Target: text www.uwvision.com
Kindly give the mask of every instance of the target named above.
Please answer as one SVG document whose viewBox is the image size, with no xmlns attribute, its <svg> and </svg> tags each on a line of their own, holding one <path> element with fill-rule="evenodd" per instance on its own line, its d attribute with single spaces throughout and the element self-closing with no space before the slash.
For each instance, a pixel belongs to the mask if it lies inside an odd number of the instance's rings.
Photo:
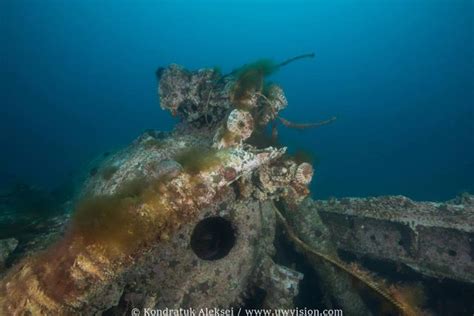
<svg viewBox="0 0 474 316">
<path fill-rule="evenodd" d="M 273 310 L 269 309 L 251 309 L 245 310 L 245 316 L 343 316 L 343 311 L 340 309 L 326 309 L 322 310 L 314 309 L 308 309 L 277 309 Z"/>
</svg>

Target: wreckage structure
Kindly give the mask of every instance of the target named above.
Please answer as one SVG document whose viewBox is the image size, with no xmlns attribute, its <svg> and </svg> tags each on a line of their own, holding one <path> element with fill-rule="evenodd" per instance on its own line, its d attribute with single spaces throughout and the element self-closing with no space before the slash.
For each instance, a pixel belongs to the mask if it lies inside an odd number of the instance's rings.
<svg viewBox="0 0 474 316">
<path fill-rule="evenodd" d="M 91 170 L 75 196 L 70 211 L 54 218 L 54 224 L 15 252 L 18 241 L 7 238 L 0 243 L 0 266 L 3 270 L 0 281 L 0 315 L 123 314 L 134 308 L 225 308 L 246 306 L 262 292 L 257 306 L 270 309 L 294 307 L 300 284 L 305 277 L 296 267 L 279 262 L 281 247 L 275 246 L 281 238 L 303 257 L 320 282 L 314 286 L 323 288 L 325 306 L 342 309 L 346 315 L 369 315 L 377 312 L 366 303 L 365 292 L 378 301 L 381 309 L 391 314 L 416 315 L 424 313 L 414 298 L 418 290 L 383 280 L 358 264 L 343 259 L 341 253 L 369 257 L 409 267 L 420 274 L 436 278 L 446 278 L 469 284 L 474 283 L 474 204 L 471 195 L 445 203 L 420 203 L 401 197 L 311 201 L 308 188 L 314 173 L 312 165 L 288 154 L 286 148 L 275 141 L 277 126 L 300 128 L 317 127 L 332 122 L 334 118 L 316 123 L 295 124 L 279 115 L 288 104 L 282 88 L 265 82 L 265 77 L 293 61 L 314 56 L 308 53 L 277 64 L 267 60 L 246 65 L 226 75 L 215 69 L 187 70 L 177 65 L 157 69 L 160 106 L 181 120 L 172 132 L 147 131 L 126 148 L 106 156 Z"/>
</svg>

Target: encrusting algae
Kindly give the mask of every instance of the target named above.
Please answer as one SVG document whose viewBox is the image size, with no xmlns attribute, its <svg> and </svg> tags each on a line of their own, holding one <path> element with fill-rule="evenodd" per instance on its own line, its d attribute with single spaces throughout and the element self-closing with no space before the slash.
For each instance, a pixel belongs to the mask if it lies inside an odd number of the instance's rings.
<svg viewBox="0 0 474 316">
<path fill-rule="evenodd" d="M 238 178 L 238 174 L 250 172 L 255 168 L 278 157 L 270 152 L 254 154 L 237 151 L 227 151 L 221 163 L 234 170 L 237 174 L 231 179 L 225 177 L 225 170 L 221 170 L 221 164 L 201 161 L 197 164 L 185 165 L 189 172 L 184 171 L 173 179 L 159 179 L 125 184 L 126 190 L 122 190 L 111 196 L 99 196 L 87 198 L 78 205 L 70 227 L 63 239 L 44 252 L 21 262 L 3 279 L 0 285 L 1 306 L 7 314 L 20 314 L 24 311 L 29 311 L 34 314 L 66 313 L 85 308 L 84 304 L 94 296 L 104 296 L 109 289 L 110 283 L 113 279 L 120 275 L 152 244 L 167 240 L 181 225 L 197 215 L 199 211 L 224 195 L 230 183 Z M 219 181 L 210 181 L 219 175 Z M 190 160 L 182 159 L 183 163 Z"/>
<path fill-rule="evenodd" d="M 279 63 L 263 60 L 242 67 L 226 75 L 212 69 L 189 72 L 176 65 L 158 70 L 161 107 L 180 117 L 182 122 L 165 141 L 147 133 L 125 150 L 108 157 L 107 165 L 98 169 L 101 177 L 90 177 L 63 237 L 44 251 L 28 256 L 12 267 L 0 281 L 0 314 L 13 315 L 97 314 L 117 305 L 127 285 L 137 284 L 132 272 L 152 252 L 174 238 L 177 231 L 199 217 L 207 209 L 217 209 L 240 199 L 253 199 L 257 205 L 277 201 L 290 208 L 295 207 L 309 194 L 308 186 L 312 179 L 314 171 L 310 163 L 285 155 L 286 148 L 279 146 L 276 140 L 265 136 L 265 129 L 271 124 L 276 131 L 277 124 L 295 128 L 317 127 L 333 121 L 333 119 L 314 124 L 297 124 L 280 117 L 278 113 L 286 107 L 287 101 L 282 89 L 274 84 L 266 84 L 265 78 L 289 63 L 304 58 L 312 58 L 315 54 L 304 54 Z M 291 240 L 307 254 L 333 265 L 366 285 L 405 315 L 415 315 L 412 301 L 403 298 L 402 289 L 383 285 L 357 269 L 349 267 L 337 258 L 312 249 L 298 238 L 277 208 L 274 213 L 284 225 Z"/>
</svg>

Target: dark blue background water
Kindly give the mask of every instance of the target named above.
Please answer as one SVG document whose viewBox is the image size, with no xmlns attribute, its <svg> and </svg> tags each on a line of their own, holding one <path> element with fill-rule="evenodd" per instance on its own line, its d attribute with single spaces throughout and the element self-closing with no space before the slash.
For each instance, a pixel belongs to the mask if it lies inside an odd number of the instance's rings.
<svg viewBox="0 0 474 316">
<path fill-rule="evenodd" d="M 282 141 L 294 148 L 302 147 L 314 151 L 319 159 L 313 190 L 316 197 L 357 195 L 404 194 L 417 199 L 447 199 L 463 191 L 474 190 L 474 68 L 473 0 L 379 1 L 198 1 L 67 1 L 1 0 L 0 5 L 1 41 L 0 184 L 21 180 L 51 188 L 67 180 L 72 172 L 101 152 L 126 145 L 148 127 L 169 131 L 174 121 L 157 104 L 155 68 L 175 62 L 191 68 L 220 65 L 224 72 L 264 56 L 279 61 L 297 54 L 315 51 L 317 58 L 288 65 L 271 79 L 284 86 L 290 105 L 282 116 L 295 121 L 317 121 L 337 114 L 338 120 L 334 124 L 312 131 L 281 131 Z"/>
</svg>

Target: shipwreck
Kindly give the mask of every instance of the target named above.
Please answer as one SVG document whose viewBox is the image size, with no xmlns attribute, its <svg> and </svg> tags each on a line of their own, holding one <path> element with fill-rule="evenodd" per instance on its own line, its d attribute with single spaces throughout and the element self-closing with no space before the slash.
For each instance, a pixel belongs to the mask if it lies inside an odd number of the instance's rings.
<svg viewBox="0 0 474 316">
<path fill-rule="evenodd" d="M 242 308 L 249 305 L 270 309 L 295 307 L 304 275 L 295 265 L 286 265 L 280 260 L 286 250 L 277 245 L 279 240 L 304 257 L 319 282 L 325 293 L 321 301 L 329 308 L 340 308 L 346 315 L 370 315 L 378 312 L 368 307 L 366 295 L 380 302 L 380 309 L 390 314 L 417 315 L 424 313 L 422 303 L 413 299 L 417 290 L 383 279 L 349 258 L 368 257 L 410 269 L 421 275 L 436 279 L 450 279 L 461 283 L 471 292 L 474 281 L 474 198 L 469 195 L 447 203 L 415 202 L 403 197 L 384 197 L 368 199 L 333 199 L 326 201 L 311 201 L 308 187 L 315 173 L 311 164 L 287 153 L 287 149 L 276 141 L 277 127 L 304 128 L 318 127 L 336 120 L 332 117 L 316 123 L 293 123 L 282 117 L 281 112 L 288 104 L 282 87 L 265 81 L 268 75 L 294 61 L 315 56 L 306 54 L 278 63 L 264 60 L 243 66 L 228 74 L 223 74 L 217 69 L 187 70 L 175 64 L 157 70 L 160 106 L 181 120 L 171 132 L 148 130 L 127 147 L 104 157 L 90 172 L 64 213 L 48 219 L 48 229 L 28 239 L 29 243 L 16 250 L 18 240 L 6 239 L 1 242 L 0 314 L 11 315 L 120 315 L 129 313 L 134 308 Z"/>
</svg>

